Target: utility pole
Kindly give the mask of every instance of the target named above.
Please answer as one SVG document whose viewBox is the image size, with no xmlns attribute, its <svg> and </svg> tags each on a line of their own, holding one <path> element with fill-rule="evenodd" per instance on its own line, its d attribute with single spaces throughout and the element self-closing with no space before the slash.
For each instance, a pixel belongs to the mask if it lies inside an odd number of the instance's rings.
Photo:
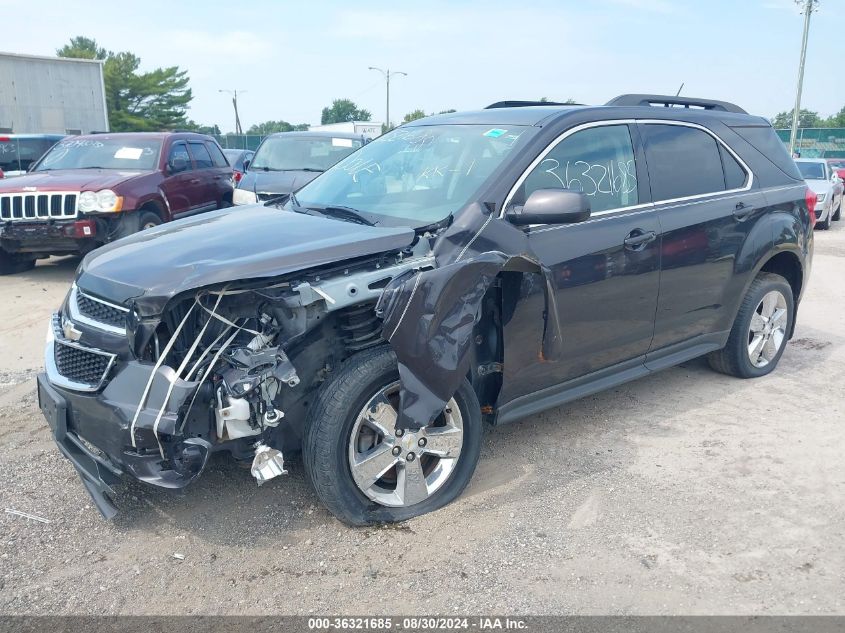
<svg viewBox="0 0 845 633">
<path fill-rule="evenodd" d="M 243 134 L 241 123 L 239 118 L 238 105 L 238 97 L 239 91 L 237 89 L 231 90 L 225 89 L 221 89 L 217 92 L 226 93 L 232 95 L 232 101 L 234 110 L 235 118 L 235 133 L 239 135 Z M 245 89 L 240 92 L 242 94 L 247 92 Z"/>
<path fill-rule="evenodd" d="M 390 80 L 392 75 L 400 75 L 407 76 L 407 72 L 386 70 L 376 67 L 369 67 L 368 70 L 376 70 L 382 73 L 386 81 L 386 114 L 385 129 L 390 130 Z"/>
<path fill-rule="evenodd" d="M 809 30 L 811 14 L 820 0 L 795 0 L 796 4 L 804 6 L 804 25 L 796 94 L 796 99 L 793 114 L 789 149 L 790 155 L 794 155 L 799 122 L 802 90 Z"/>
</svg>

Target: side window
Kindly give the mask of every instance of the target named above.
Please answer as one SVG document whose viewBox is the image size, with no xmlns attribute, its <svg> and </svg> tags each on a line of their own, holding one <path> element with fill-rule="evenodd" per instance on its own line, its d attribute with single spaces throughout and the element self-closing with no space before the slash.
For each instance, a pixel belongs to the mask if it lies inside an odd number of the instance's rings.
<svg viewBox="0 0 845 633">
<path fill-rule="evenodd" d="M 171 173 L 178 173 L 190 170 L 191 168 L 191 160 L 185 143 L 179 142 L 172 145 L 169 151 L 167 163 Z"/>
<path fill-rule="evenodd" d="M 193 156 L 196 167 L 198 169 L 210 168 L 214 166 L 210 153 L 203 142 L 189 142 L 190 151 Z"/>
<path fill-rule="evenodd" d="M 229 165 L 223 153 L 220 149 L 215 143 L 211 142 L 206 142 L 206 146 L 211 156 L 213 163 L 215 167 L 228 167 Z"/>
<path fill-rule="evenodd" d="M 575 133 L 558 143 L 532 171 L 525 180 L 516 198 L 524 202 L 531 193 L 539 189 L 570 189 L 583 192 L 589 198 L 592 212 L 616 209 L 636 205 L 639 201 L 635 161 L 630 131 L 627 125 L 610 125 L 602 127 L 589 128 Z"/>
<path fill-rule="evenodd" d="M 725 191 L 725 175 L 719 150 L 719 143 L 709 134 L 699 129 L 677 125 L 647 124 L 643 126 L 647 159 L 652 193 L 654 202 L 716 192 Z"/>
<path fill-rule="evenodd" d="M 747 179 L 747 175 L 743 168 L 731 154 L 721 145 L 719 145 L 723 166 L 726 189 L 730 190 L 742 188 L 745 184 Z"/>
</svg>

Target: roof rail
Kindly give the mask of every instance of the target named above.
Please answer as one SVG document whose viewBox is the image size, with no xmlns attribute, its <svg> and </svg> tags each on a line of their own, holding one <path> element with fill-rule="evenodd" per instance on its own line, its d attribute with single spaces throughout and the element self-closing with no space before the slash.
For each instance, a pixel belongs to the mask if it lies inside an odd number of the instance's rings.
<svg viewBox="0 0 845 633">
<path fill-rule="evenodd" d="M 492 109 L 518 107 L 543 106 L 556 106 L 579 105 L 582 104 L 565 103 L 544 101 L 507 100 L 494 103 L 487 106 L 483 109 Z"/>
<path fill-rule="evenodd" d="M 734 104 L 727 102 L 707 99 L 662 95 L 640 94 L 623 94 L 606 103 L 607 106 L 658 106 L 669 107 L 676 106 L 689 109 L 694 108 L 743 114 L 748 114 L 745 110 Z"/>
</svg>

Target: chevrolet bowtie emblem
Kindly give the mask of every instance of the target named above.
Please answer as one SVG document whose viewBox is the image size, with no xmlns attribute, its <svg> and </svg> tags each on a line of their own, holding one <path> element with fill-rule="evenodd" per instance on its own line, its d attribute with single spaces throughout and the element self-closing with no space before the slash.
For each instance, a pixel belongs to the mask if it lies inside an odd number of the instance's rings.
<svg viewBox="0 0 845 633">
<path fill-rule="evenodd" d="M 77 341 L 81 338 L 82 332 L 75 328 L 74 324 L 70 321 L 64 320 L 62 326 L 63 333 L 66 339 L 74 341 Z"/>
</svg>

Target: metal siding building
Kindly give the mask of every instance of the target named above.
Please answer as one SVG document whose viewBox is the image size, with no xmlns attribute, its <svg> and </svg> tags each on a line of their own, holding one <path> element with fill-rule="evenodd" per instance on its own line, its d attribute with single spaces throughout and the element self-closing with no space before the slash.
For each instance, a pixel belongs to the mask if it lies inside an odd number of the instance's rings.
<svg viewBox="0 0 845 633">
<path fill-rule="evenodd" d="M 102 61 L 0 53 L 0 132 L 19 133 L 85 133 L 109 131 L 106 107 Z"/>
</svg>

